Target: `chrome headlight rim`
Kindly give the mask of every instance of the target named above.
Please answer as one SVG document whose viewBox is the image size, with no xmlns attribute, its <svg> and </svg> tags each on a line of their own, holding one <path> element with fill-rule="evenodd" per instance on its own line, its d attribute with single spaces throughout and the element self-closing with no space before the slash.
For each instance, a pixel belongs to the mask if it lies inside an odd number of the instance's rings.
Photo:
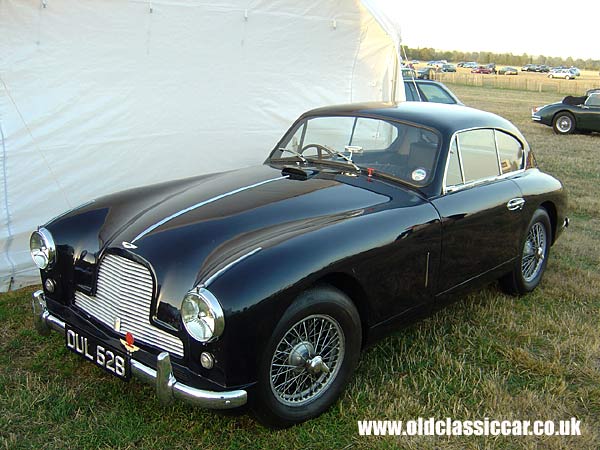
<svg viewBox="0 0 600 450">
<path fill-rule="evenodd" d="M 41 270 L 49 269 L 53 266 L 56 260 L 56 245 L 50 231 L 43 227 L 41 227 L 34 231 L 30 237 L 30 253 L 33 260 L 37 267 Z M 34 238 L 38 238 L 42 245 L 34 247 Z"/>
<path fill-rule="evenodd" d="M 184 327 L 189 335 L 194 339 L 200 342 L 206 343 L 214 341 L 220 337 L 224 329 L 224 314 L 221 305 L 214 295 L 207 289 L 202 286 L 198 286 L 197 288 L 190 291 L 186 294 L 183 300 L 181 309 L 182 311 L 182 320 Z M 184 318 L 183 309 L 185 305 L 185 302 L 196 302 L 197 305 L 200 301 L 201 302 L 208 307 L 214 322 L 214 327 L 212 328 L 210 336 L 200 336 L 195 332 Z M 205 321 L 205 326 L 209 328 Z"/>
</svg>

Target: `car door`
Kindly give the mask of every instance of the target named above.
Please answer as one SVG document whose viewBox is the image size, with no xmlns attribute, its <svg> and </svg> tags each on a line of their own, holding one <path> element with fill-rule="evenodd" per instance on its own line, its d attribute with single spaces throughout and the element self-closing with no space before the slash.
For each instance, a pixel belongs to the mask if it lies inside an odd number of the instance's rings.
<svg viewBox="0 0 600 450">
<path fill-rule="evenodd" d="M 442 249 L 438 282 L 436 290 L 438 294 L 448 293 L 457 289 L 491 277 L 517 256 L 522 232 L 523 215 L 521 210 L 524 203 L 520 189 L 510 178 L 511 173 L 523 168 L 523 145 L 513 137 L 492 129 L 478 129 L 461 132 L 454 137 L 448 156 L 444 193 L 431 201 L 439 212 L 442 222 Z M 513 146 L 500 154 L 498 141 L 512 140 Z"/>
<path fill-rule="evenodd" d="M 596 131 L 600 131 L 600 93 L 592 93 L 586 100 L 579 114 L 578 127 L 583 129 Z"/>
</svg>

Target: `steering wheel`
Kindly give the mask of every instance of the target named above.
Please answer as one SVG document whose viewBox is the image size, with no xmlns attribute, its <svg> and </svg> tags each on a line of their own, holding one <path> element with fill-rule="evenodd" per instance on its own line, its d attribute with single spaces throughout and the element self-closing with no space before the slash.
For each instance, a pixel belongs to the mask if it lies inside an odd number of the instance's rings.
<svg viewBox="0 0 600 450">
<path fill-rule="evenodd" d="M 300 153 L 302 154 L 308 149 L 313 147 L 317 150 L 318 158 L 323 160 L 322 155 L 323 157 L 323 151 L 325 151 L 328 155 L 332 157 L 336 155 L 334 151 L 323 145 L 315 143 L 311 143 L 306 145 L 302 148 Z"/>
</svg>

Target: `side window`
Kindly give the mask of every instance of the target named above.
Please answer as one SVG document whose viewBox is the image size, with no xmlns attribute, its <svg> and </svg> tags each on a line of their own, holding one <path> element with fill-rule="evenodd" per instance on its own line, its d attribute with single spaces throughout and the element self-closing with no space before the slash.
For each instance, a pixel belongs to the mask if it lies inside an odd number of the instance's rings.
<svg viewBox="0 0 600 450">
<path fill-rule="evenodd" d="M 419 101 L 418 95 L 416 94 L 415 89 L 414 83 L 410 82 L 404 82 L 406 99 L 408 101 Z"/>
<path fill-rule="evenodd" d="M 586 99 L 585 104 L 587 106 L 596 107 L 600 107 L 600 94 L 592 94 Z"/>
<path fill-rule="evenodd" d="M 490 129 L 475 130 L 463 132 L 458 135 L 460 152 L 463 166 L 464 181 L 468 182 L 499 175 L 499 168 L 495 142 L 494 131 Z"/>
<path fill-rule="evenodd" d="M 462 184 L 463 182 L 458 151 L 457 139 L 454 138 L 451 145 L 449 154 L 448 158 L 448 164 L 446 176 L 446 186 L 454 186 Z"/>
<path fill-rule="evenodd" d="M 496 130 L 496 140 L 502 173 L 503 174 L 518 170 L 523 167 L 523 148 L 520 142 L 513 137 L 503 132 Z"/>
<path fill-rule="evenodd" d="M 419 85 L 419 87 L 424 97 L 430 102 L 450 104 L 455 104 L 456 102 L 451 96 L 438 85 L 424 83 Z"/>
</svg>

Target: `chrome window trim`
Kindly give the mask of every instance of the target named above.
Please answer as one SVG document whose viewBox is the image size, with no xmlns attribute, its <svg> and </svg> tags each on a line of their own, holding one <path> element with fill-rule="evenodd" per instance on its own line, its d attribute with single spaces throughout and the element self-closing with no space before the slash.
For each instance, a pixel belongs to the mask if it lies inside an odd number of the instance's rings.
<svg viewBox="0 0 600 450">
<path fill-rule="evenodd" d="M 503 179 L 525 172 L 526 168 L 526 162 L 530 153 L 529 146 L 523 140 L 510 131 L 503 128 L 491 127 L 473 127 L 456 131 L 452 134 L 447 154 L 442 185 L 442 195 L 455 192 L 481 184 L 497 180 Z M 490 129 L 494 131 L 494 137 L 496 131 L 503 132 L 517 140 L 521 145 L 523 149 L 523 153 L 521 161 L 522 168 L 518 170 L 509 172 L 492 177 L 488 177 L 465 183 L 464 174 L 462 164 L 462 158 L 460 150 L 460 139 L 458 139 L 458 134 L 465 132 L 477 130 L 481 130 L 482 129 Z M 450 151 L 450 147 L 453 139 L 457 138 L 457 146 L 459 154 L 459 160 L 463 184 L 459 185 L 447 186 L 447 175 L 449 163 Z"/>
<path fill-rule="evenodd" d="M 499 152 L 497 136 L 497 130 L 493 129 L 494 142 L 495 148 L 496 157 L 497 159 L 498 175 L 502 175 L 503 173 L 501 165 L 500 157 Z"/>
<path fill-rule="evenodd" d="M 456 139 L 456 147 L 458 156 L 459 166 L 461 177 L 461 184 L 465 185 L 465 179 L 463 163 L 462 158 L 462 154 L 460 150 L 460 140 L 458 134 L 453 138 Z"/>
</svg>

